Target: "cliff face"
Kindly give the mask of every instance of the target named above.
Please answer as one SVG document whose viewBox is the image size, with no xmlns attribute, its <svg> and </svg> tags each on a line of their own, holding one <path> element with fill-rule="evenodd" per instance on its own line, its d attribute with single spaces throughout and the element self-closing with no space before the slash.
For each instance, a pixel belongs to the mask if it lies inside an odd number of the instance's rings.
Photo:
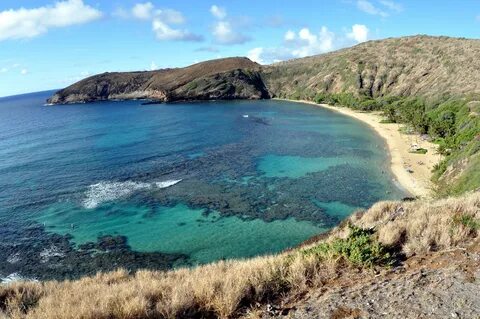
<svg viewBox="0 0 480 319">
<path fill-rule="evenodd" d="M 246 58 L 227 58 L 199 63 L 185 68 L 165 69 L 156 71 L 142 72 L 128 72 L 106 73 L 93 76 L 78 82 L 54 94 L 47 102 L 53 104 L 59 104 L 121 99 L 149 99 L 162 102 L 166 102 L 182 100 L 229 99 L 253 99 L 268 98 L 269 94 L 265 86 L 260 73 L 260 66 Z"/>
</svg>

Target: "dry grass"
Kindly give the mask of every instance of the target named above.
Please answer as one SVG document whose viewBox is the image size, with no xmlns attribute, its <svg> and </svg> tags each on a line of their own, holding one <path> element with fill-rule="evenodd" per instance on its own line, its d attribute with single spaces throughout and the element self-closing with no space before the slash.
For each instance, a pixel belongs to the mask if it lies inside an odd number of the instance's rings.
<svg viewBox="0 0 480 319">
<path fill-rule="evenodd" d="M 292 297 L 319 286 L 335 276 L 339 259 L 302 254 L 297 250 L 274 256 L 260 257 L 248 260 L 223 261 L 190 269 L 180 269 L 167 272 L 141 271 L 129 275 L 124 269 L 74 281 L 31 283 L 13 283 L 0 288 L 0 319 L 2 311 L 13 318 L 123 318 L 232 317 L 242 314 L 252 318 L 257 316 L 258 305 L 288 296 Z M 356 214 L 350 218 L 350 222 L 361 227 L 375 229 L 375 236 L 381 243 L 402 250 L 406 255 L 419 254 L 436 249 L 443 249 L 465 244 L 478 235 L 477 222 L 480 218 L 480 193 L 474 193 L 457 199 L 453 198 L 429 202 L 381 202 L 362 214 Z M 347 236 L 347 227 L 343 226 L 333 230 L 327 241 Z"/>
<path fill-rule="evenodd" d="M 407 256 L 424 253 L 433 250 L 447 249 L 461 244 L 474 237 L 478 236 L 478 230 L 467 223 L 461 223 L 459 217 L 466 217 L 472 220 L 480 220 L 480 197 L 479 192 L 459 198 L 450 198 L 433 201 L 421 201 L 401 203 L 395 202 L 382 202 L 375 205 L 359 220 L 354 224 L 366 228 L 376 227 L 379 241 L 388 246 L 398 246 Z"/>
</svg>

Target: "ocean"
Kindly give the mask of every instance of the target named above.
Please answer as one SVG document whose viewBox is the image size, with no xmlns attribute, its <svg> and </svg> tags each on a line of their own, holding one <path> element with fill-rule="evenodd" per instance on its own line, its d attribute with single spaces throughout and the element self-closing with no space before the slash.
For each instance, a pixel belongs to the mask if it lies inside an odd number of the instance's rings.
<svg viewBox="0 0 480 319">
<path fill-rule="evenodd" d="M 389 156 L 382 139 L 368 126 L 349 117 L 311 105 L 275 100 L 247 101 L 221 101 L 143 105 L 143 101 L 104 102 L 51 106 L 43 105 L 52 92 L 41 92 L 0 99 L 0 278 L 71 279 L 117 268 L 138 269 L 166 269 L 185 266 L 189 267 L 221 259 L 242 258 L 279 252 L 333 227 L 356 210 L 366 208 L 379 200 L 403 198 L 407 194 L 397 186 L 389 169 Z"/>
</svg>

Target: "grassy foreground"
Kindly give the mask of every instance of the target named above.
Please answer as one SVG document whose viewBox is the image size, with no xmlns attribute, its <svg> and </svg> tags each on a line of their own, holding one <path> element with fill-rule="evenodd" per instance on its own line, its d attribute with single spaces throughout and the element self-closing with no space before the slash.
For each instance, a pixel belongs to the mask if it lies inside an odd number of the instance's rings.
<svg viewBox="0 0 480 319">
<path fill-rule="evenodd" d="M 166 272 L 150 271 L 140 271 L 130 275 L 125 269 L 72 281 L 26 282 L 14 283 L 0 287 L 0 317 L 5 316 L 17 318 L 137 318 L 210 317 L 228 318 L 249 314 L 251 310 L 263 304 L 283 298 L 294 298 L 313 288 L 320 287 L 333 278 L 340 268 L 351 267 L 367 269 L 388 267 L 411 255 L 466 245 L 480 235 L 480 193 L 476 192 L 457 198 L 451 198 L 432 201 L 396 202 L 392 201 L 380 202 L 365 212 L 358 212 L 324 238 L 294 250 L 273 256 L 258 257 L 249 260 L 223 261 L 190 269 L 180 269 Z"/>
</svg>

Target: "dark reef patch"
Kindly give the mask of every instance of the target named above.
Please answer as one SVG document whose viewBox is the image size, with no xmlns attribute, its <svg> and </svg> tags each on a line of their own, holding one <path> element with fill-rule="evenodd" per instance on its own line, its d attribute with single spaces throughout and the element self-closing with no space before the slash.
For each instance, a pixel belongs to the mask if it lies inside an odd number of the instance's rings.
<svg viewBox="0 0 480 319">
<path fill-rule="evenodd" d="M 43 227 L 37 224 L 25 225 L 17 224 L 15 228 L 10 225 L 1 225 L 3 239 L 14 238 L 18 240 L 14 245 L 8 241 L 0 243 L 0 260 L 5 261 L 0 263 L 0 275 L 6 276 L 13 273 L 19 273 L 24 277 L 42 280 L 57 279 L 76 279 L 86 275 L 93 275 L 100 271 L 110 271 L 121 268 L 133 271 L 140 269 L 165 270 L 170 269 L 178 264 L 188 265 L 188 256 L 180 254 L 169 254 L 158 252 L 148 253 L 132 251 L 128 245 L 127 238 L 120 236 L 107 236 L 99 237 L 97 241 L 83 244 L 76 249 L 71 241 L 71 236 L 51 233 L 46 233 Z"/>
</svg>

